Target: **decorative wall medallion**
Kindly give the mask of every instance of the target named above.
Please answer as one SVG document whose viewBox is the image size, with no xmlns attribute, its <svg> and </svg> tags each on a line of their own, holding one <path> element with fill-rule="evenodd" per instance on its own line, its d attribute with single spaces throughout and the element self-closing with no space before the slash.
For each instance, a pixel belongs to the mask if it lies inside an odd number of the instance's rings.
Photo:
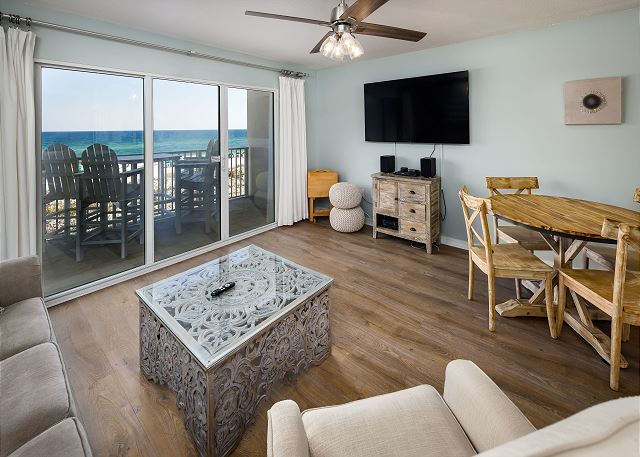
<svg viewBox="0 0 640 457">
<path fill-rule="evenodd" d="M 565 82 L 564 90 L 565 102 L 565 124 L 622 124 L 622 77 L 606 78 Z"/>
</svg>

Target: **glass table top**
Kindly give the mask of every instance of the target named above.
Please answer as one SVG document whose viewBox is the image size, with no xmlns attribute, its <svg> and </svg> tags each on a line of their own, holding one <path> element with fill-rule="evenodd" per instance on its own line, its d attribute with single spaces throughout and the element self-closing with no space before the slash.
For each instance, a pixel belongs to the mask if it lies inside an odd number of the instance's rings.
<svg viewBox="0 0 640 457">
<path fill-rule="evenodd" d="M 282 315 L 329 286 L 333 279 L 283 258 L 254 245 L 250 245 L 230 254 L 169 278 L 137 290 L 136 294 L 194 355 L 204 367 L 208 368 Z M 235 287 L 215 297 L 211 297 L 211 291 L 230 281 L 235 282 Z"/>
</svg>

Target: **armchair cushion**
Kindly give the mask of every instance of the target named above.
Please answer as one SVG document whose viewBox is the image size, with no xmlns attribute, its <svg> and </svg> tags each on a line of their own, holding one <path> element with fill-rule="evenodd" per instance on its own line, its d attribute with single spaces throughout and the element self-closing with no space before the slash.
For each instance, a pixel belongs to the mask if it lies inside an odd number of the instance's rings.
<svg viewBox="0 0 640 457">
<path fill-rule="evenodd" d="M 8 308 L 11 305 L 20 301 L 30 298 L 43 296 L 41 278 L 41 266 L 40 259 L 36 256 L 29 256 L 0 262 L 0 307 Z M 0 319 L 4 318 L 6 314 L 6 309 L 1 318 Z"/>
<path fill-rule="evenodd" d="M 611 456 L 630 456 L 637 455 L 640 448 L 640 396 L 617 399 L 593 406 L 568 418 L 479 455 L 483 457 L 588 457 Z"/>
<path fill-rule="evenodd" d="M 9 457 L 32 457 L 36 456 L 59 457 L 91 457 L 92 453 L 83 428 L 80 422 L 75 418 L 67 418 L 47 430 L 29 441 L 12 453 Z"/>
<path fill-rule="evenodd" d="M 447 364 L 444 391 L 444 399 L 478 452 L 482 452 L 537 430 L 523 414 L 492 380 L 474 363 L 466 360 L 455 360 Z"/>
<path fill-rule="evenodd" d="M 5 457 L 30 440 L 62 420 L 74 415 L 74 406 L 59 350 L 55 343 L 43 343 L 19 353 L 0 362 L 0 434 L 0 457 Z"/>
<path fill-rule="evenodd" d="M 54 340 L 54 335 L 46 308 L 42 298 L 32 298 L 15 303 L 6 309 L 0 319 L 0 360 L 3 360 L 20 352 L 42 343 Z"/>
<path fill-rule="evenodd" d="M 312 457 L 363 457 L 394 456 L 413 457 L 448 456 L 463 457 L 475 455 L 475 451 L 461 427 L 439 394 L 433 387 L 424 385 L 400 391 L 336 406 L 308 410 L 301 414 Z"/>
</svg>

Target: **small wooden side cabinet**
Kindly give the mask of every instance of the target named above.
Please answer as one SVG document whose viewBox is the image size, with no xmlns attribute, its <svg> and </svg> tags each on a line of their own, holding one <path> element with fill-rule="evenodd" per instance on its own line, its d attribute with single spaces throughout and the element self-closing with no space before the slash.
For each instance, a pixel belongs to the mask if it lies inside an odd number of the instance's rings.
<svg viewBox="0 0 640 457">
<path fill-rule="evenodd" d="M 307 194 L 309 202 L 309 221 L 315 224 L 315 217 L 322 216 L 329 216 L 331 205 L 329 202 L 329 208 L 315 210 L 314 201 L 317 198 L 328 198 L 330 187 L 338 182 L 338 175 L 336 171 L 318 169 L 309 171 L 307 179 Z"/>
<path fill-rule="evenodd" d="M 427 253 L 432 254 L 433 243 L 440 243 L 440 177 L 431 178 L 398 176 L 393 174 L 381 173 L 372 174 L 373 218 L 373 237 L 377 238 L 379 233 L 390 235 L 425 244 Z"/>
</svg>

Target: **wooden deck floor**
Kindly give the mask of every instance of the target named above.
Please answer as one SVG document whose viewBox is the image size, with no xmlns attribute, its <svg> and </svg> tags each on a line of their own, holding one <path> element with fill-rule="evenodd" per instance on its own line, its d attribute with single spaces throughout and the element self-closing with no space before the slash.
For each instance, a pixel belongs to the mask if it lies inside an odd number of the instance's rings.
<svg viewBox="0 0 640 457">
<path fill-rule="evenodd" d="M 630 342 L 622 344 L 631 367 L 622 371 L 620 393 L 612 392 L 608 386 L 609 368 L 585 342 L 566 326 L 559 340 L 550 339 L 546 320 L 533 318 L 497 319 L 496 333 L 487 330 L 486 277 L 477 273 L 476 301 L 466 301 L 467 252 L 446 246 L 432 256 L 402 240 L 388 238 L 372 240 L 369 229 L 352 235 L 333 232 L 325 221 L 315 226 L 305 222 L 292 227 L 280 228 L 190 260 L 50 309 L 56 334 L 64 356 L 77 406 L 96 456 L 197 456 L 183 425 L 173 393 L 142 378 L 138 365 L 138 306 L 133 290 L 252 243 L 335 278 L 331 291 L 332 355 L 322 364 L 280 388 L 260 406 L 258 421 L 248 430 L 233 456 L 265 456 L 266 412 L 272 403 L 287 398 L 295 399 L 302 409 L 345 402 L 425 383 L 442 390 L 446 363 L 457 358 L 471 359 L 490 375 L 536 426 L 541 427 L 597 403 L 616 397 L 640 393 L 638 328 L 633 328 Z M 499 301 L 513 297 L 512 281 L 502 281 L 497 288 Z"/>
<path fill-rule="evenodd" d="M 137 238 L 127 244 L 128 253 L 125 259 L 120 258 L 120 244 L 100 245 L 85 247 L 83 260 L 77 263 L 75 259 L 75 236 L 48 241 L 43 256 L 45 295 L 51 295 L 140 266 L 144 264 L 144 245 L 140 244 Z M 209 233 L 204 232 L 204 222 L 187 222 L 182 224 L 182 234 L 176 234 L 173 217 L 155 222 L 155 260 L 164 259 L 219 241 L 219 219 L 215 219 L 212 229 Z M 229 200 L 230 230 L 231 235 L 242 233 L 273 222 L 267 218 L 265 209 L 256 206 L 251 199 L 242 197 Z"/>
</svg>

